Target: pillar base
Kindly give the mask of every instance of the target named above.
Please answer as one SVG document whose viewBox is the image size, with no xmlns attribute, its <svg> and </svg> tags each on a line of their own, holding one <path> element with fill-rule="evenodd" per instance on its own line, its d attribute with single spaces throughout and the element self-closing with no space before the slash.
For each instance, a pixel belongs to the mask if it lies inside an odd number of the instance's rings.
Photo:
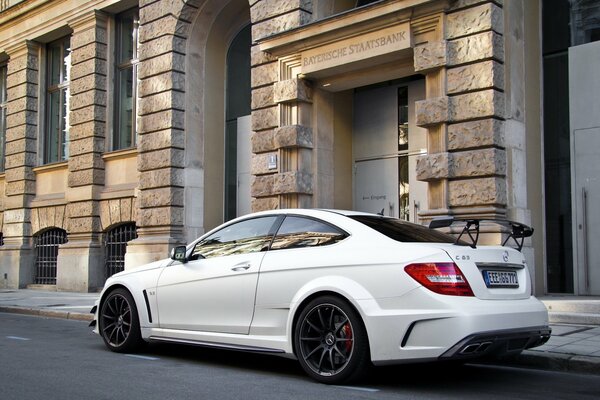
<svg viewBox="0 0 600 400">
<path fill-rule="evenodd" d="M 0 247 L 0 288 L 5 289 L 15 289 L 24 288 L 29 284 L 33 283 L 34 277 L 34 271 L 35 255 L 33 249 L 27 245 L 16 245 L 6 244 Z"/>
<path fill-rule="evenodd" d="M 59 246 L 59 251 L 57 259 L 57 281 L 56 285 L 57 291 L 90 292 L 96 291 L 102 287 L 105 281 L 104 262 L 105 260 L 103 246 L 97 241 L 89 241 L 83 240 L 77 241 L 72 240 Z"/>
</svg>

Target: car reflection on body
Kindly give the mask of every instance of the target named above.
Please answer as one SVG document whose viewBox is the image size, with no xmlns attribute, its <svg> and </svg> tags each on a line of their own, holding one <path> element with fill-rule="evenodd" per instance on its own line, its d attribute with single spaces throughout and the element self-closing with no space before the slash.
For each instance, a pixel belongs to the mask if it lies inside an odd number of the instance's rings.
<svg viewBox="0 0 600 400">
<path fill-rule="evenodd" d="M 117 274 L 109 278 L 94 310 L 95 318 L 92 324 L 111 351 L 132 352 L 143 342 L 170 342 L 277 354 L 297 359 L 308 375 L 321 382 L 334 384 L 356 380 L 371 365 L 440 360 L 461 360 L 514 353 L 542 344 L 549 339 L 548 315 L 544 305 L 531 295 L 531 282 L 522 252 L 508 247 L 467 245 L 446 234 L 418 225 L 379 215 L 348 211 L 293 209 L 256 213 L 233 220 L 213 230 L 186 247 L 175 247 L 170 258 Z"/>
</svg>

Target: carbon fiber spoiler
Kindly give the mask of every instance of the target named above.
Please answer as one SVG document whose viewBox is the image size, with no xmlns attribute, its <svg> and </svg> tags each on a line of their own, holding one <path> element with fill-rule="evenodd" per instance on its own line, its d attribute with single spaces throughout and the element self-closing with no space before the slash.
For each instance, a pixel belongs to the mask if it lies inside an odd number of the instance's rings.
<svg viewBox="0 0 600 400">
<path fill-rule="evenodd" d="M 504 246 L 512 239 L 518 250 L 521 251 L 526 237 L 531 237 L 534 231 L 533 228 L 521 223 L 507 220 L 491 219 L 458 219 L 451 216 L 433 218 L 428 227 L 431 229 L 447 228 L 457 223 L 464 223 L 464 227 L 457 238 L 455 244 L 458 244 L 463 235 L 468 236 L 471 241 L 470 247 L 476 248 L 479 237 L 480 229 L 480 223 L 485 222 L 494 223 L 508 229 L 503 231 L 507 236 L 502 245 Z"/>
</svg>

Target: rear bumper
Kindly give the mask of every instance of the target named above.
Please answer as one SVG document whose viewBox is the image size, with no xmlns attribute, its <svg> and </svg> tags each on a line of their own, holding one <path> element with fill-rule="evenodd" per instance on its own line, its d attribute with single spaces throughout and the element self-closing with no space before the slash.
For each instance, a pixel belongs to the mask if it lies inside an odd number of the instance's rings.
<svg viewBox="0 0 600 400">
<path fill-rule="evenodd" d="M 455 360 L 515 354 L 519 354 L 523 350 L 543 345 L 548 341 L 551 335 L 551 329 L 547 326 L 522 329 L 512 329 L 478 333 L 470 335 L 460 341 L 439 357 L 442 360 Z"/>
<path fill-rule="evenodd" d="M 363 301 L 359 303 L 369 337 L 372 362 L 379 365 L 447 359 L 473 358 L 503 354 L 516 354 L 525 349 L 541 345 L 549 338 L 551 331 L 548 325 L 548 314 L 544 305 L 533 297 L 516 300 L 483 300 L 471 297 L 431 295 L 423 289 L 400 298 Z"/>
</svg>

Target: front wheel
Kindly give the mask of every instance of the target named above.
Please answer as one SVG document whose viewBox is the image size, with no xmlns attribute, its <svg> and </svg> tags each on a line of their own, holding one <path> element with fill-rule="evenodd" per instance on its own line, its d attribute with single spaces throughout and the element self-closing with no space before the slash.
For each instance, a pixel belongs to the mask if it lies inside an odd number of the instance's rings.
<svg viewBox="0 0 600 400">
<path fill-rule="evenodd" d="M 106 345 L 111 351 L 118 352 L 129 352 L 138 348 L 142 341 L 141 337 L 139 320 L 136 306 L 134 301 L 129 292 L 124 289 L 120 288 L 111 292 L 102 304 L 99 316 L 99 331 Z"/>
<path fill-rule="evenodd" d="M 358 313 L 345 301 L 333 296 L 323 296 L 313 300 L 304 308 L 299 316 L 295 329 L 294 344 L 297 356 L 301 365 L 308 375 L 320 382 L 331 384 L 345 383 L 357 379 L 364 374 L 370 365 L 368 340 L 365 328 Z"/>
</svg>

